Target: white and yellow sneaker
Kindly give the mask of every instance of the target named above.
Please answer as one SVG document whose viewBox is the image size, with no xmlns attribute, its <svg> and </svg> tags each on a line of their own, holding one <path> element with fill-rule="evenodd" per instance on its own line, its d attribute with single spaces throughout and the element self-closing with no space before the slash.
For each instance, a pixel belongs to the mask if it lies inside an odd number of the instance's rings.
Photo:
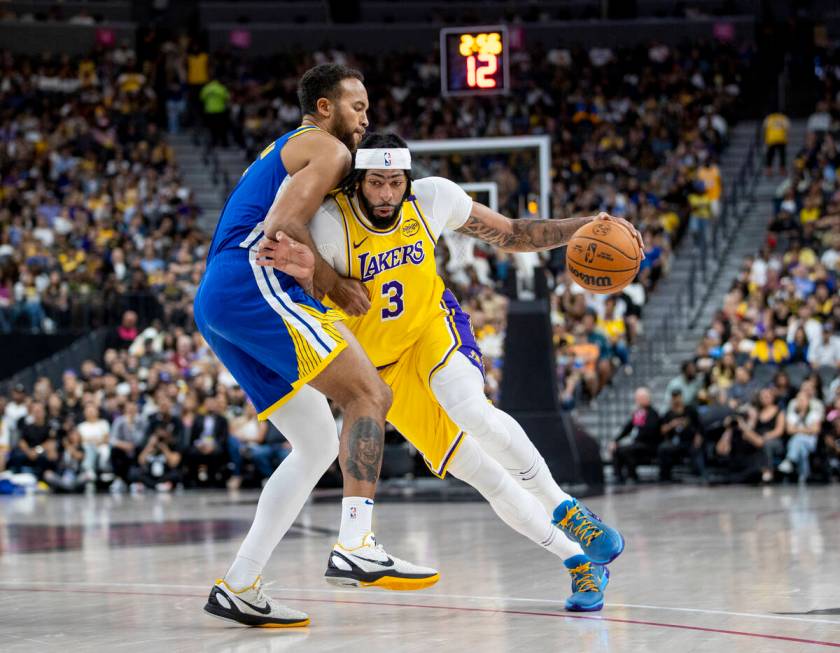
<svg viewBox="0 0 840 653">
<path fill-rule="evenodd" d="M 351 549 L 347 549 L 337 542 L 329 557 L 325 578 L 329 583 L 342 586 L 371 587 L 400 591 L 424 589 L 433 585 L 440 579 L 439 573 L 434 569 L 418 566 L 387 554 L 381 545 L 376 545 L 374 533 L 368 533 L 364 538 L 361 545 Z"/>
<path fill-rule="evenodd" d="M 210 615 L 249 626 L 256 627 L 286 628 L 306 626 L 311 622 L 308 615 L 280 604 L 265 595 L 261 578 L 258 577 L 252 585 L 238 591 L 234 590 L 222 579 L 217 579 L 211 591 L 204 609 Z"/>
</svg>

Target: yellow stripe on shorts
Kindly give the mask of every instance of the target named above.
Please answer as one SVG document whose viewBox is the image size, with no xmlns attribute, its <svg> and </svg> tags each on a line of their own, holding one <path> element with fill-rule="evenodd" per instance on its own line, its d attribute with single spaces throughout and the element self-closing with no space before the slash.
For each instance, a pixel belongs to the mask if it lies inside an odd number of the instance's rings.
<svg viewBox="0 0 840 653">
<path fill-rule="evenodd" d="M 284 319 L 285 324 L 292 340 L 295 349 L 299 373 L 299 377 L 304 377 L 308 375 L 317 368 L 322 359 L 308 342 L 297 330 Z"/>
</svg>

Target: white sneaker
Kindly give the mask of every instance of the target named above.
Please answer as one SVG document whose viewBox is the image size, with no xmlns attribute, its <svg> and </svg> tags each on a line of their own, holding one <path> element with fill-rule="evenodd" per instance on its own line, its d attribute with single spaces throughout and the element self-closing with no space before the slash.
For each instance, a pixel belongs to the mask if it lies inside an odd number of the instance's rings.
<svg viewBox="0 0 840 653">
<path fill-rule="evenodd" d="M 311 622 L 308 615 L 280 604 L 265 595 L 261 577 L 257 577 L 254 583 L 250 586 L 238 591 L 233 590 L 223 579 L 217 579 L 211 591 L 204 609 L 210 615 L 249 626 L 258 627 L 286 628 L 306 626 Z"/>
<path fill-rule="evenodd" d="M 368 587 L 372 586 L 392 590 L 418 590 L 433 586 L 439 579 L 439 573 L 434 569 L 418 566 L 387 554 L 381 545 L 376 545 L 374 533 L 368 533 L 360 546 L 352 549 L 347 549 L 337 542 L 330 555 L 325 576 L 327 582 L 336 585 L 360 587 Z"/>
<path fill-rule="evenodd" d="M 789 474 L 793 473 L 794 469 L 793 464 L 789 459 L 784 459 L 778 466 L 779 471 L 785 474 Z"/>
</svg>

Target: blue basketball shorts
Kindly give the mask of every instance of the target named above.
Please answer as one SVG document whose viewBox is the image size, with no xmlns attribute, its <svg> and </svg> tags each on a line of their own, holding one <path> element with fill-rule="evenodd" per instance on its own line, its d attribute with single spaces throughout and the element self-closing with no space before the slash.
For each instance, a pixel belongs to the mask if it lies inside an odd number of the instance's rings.
<svg viewBox="0 0 840 653">
<path fill-rule="evenodd" d="M 265 419 L 293 396 L 298 389 L 319 374 L 347 345 L 336 324 L 345 317 L 340 311 L 329 308 L 307 294 L 293 278 L 271 268 L 262 268 L 255 263 L 253 251 L 241 249 L 220 251 L 209 262 L 194 301 L 194 316 L 197 327 L 222 364 L 228 369 L 254 404 L 260 419 Z"/>
</svg>

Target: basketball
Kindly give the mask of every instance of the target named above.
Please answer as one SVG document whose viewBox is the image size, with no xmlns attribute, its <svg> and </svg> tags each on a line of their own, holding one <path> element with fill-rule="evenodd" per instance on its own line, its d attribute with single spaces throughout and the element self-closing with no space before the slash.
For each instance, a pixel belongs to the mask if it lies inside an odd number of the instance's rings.
<svg viewBox="0 0 840 653">
<path fill-rule="evenodd" d="M 600 294 L 608 294 L 619 292 L 631 282 L 638 272 L 641 260 L 641 252 L 635 237 L 628 229 L 618 223 L 602 220 L 595 220 L 577 230 L 567 245 L 566 266 L 573 279 L 582 287 L 592 292 Z"/>
</svg>

